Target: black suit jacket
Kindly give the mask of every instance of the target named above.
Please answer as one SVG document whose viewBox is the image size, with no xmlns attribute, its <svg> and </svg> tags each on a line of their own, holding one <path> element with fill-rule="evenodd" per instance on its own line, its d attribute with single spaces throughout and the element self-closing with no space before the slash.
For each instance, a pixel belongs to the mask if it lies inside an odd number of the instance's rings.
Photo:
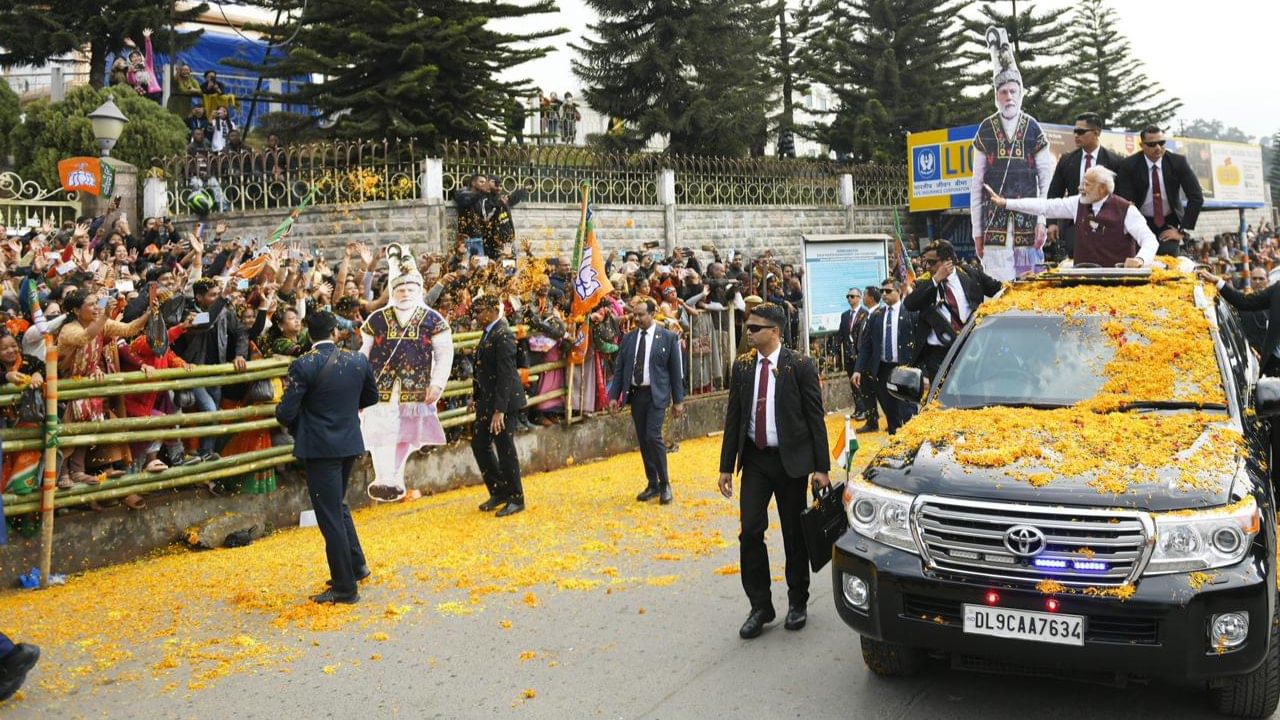
<svg viewBox="0 0 1280 720">
<path fill-rule="evenodd" d="M 774 384 L 775 421 L 782 465 L 790 478 L 806 478 L 814 472 L 830 472 L 830 458 L 822 396 L 817 365 L 812 358 L 800 355 L 784 347 L 780 351 Z M 742 468 L 744 445 L 754 440 L 747 438 L 748 423 L 754 409 L 756 391 L 755 382 L 757 353 L 753 351 L 739 356 L 733 364 L 721 450 L 720 471 L 728 474 Z"/>
<path fill-rule="evenodd" d="M 950 324 L 950 316 L 945 305 L 945 296 L 940 286 L 931 279 L 925 279 L 917 282 L 913 291 L 903 301 L 903 308 L 919 314 L 918 328 L 920 336 L 917 341 L 921 350 L 931 329 L 947 348 L 956 338 Z M 979 269 L 968 269 L 957 267 L 955 271 L 970 311 L 970 318 L 986 297 L 994 296 L 1003 288 L 1003 284 Z"/>
<path fill-rule="evenodd" d="M 868 313 L 860 306 L 858 311 L 846 310 L 842 313 L 839 327 L 833 339 L 842 360 L 842 367 L 849 372 L 853 372 L 855 362 L 856 362 L 858 338 L 862 328 L 865 324 Z"/>
<path fill-rule="evenodd" d="M 1082 178 L 1082 161 L 1084 153 L 1083 149 L 1078 148 L 1059 159 L 1049 186 L 1047 197 L 1051 199 L 1066 197 L 1077 194 Z M 1095 166 L 1104 166 L 1118 173 L 1125 159 L 1118 154 L 1099 145 L 1095 153 Z M 1056 220 L 1063 236 L 1060 241 L 1068 249 L 1069 254 L 1073 254 L 1075 235 L 1073 220 Z"/>
<path fill-rule="evenodd" d="M 525 394 L 521 383 L 517 366 L 517 349 L 515 337 L 505 320 L 499 319 L 487 335 L 483 336 L 474 353 L 473 396 L 477 420 L 490 419 L 495 410 L 511 416 L 516 413 L 525 405 Z"/>
<path fill-rule="evenodd" d="M 294 438 L 293 456 L 300 459 L 343 458 L 361 455 L 364 451 L 358 410 L 375 404 L 379 398 L 374 376 L 366 357 L 358 353 L 338 349 L 331 343 L 324 343 L 295 360 L 289 367 L 289 385 L 276 411 L 277 422 L 289 429 Z M 325 378 L 320 377 L 330 355 L 339 352 Z"/>
<path fill-rule="evenodd" d="M 1261 291 L 1245 294 L 1236 289 L 1228 282 L 1219 291 L 1223 298 L 1231 305 L 1241 312 L 1260 311 L 1268 312 L 1267 329 L 1259 353 L 1261 363 L 1266 366 L 1280 342 L 1280 283 L 1274 284 Z"/>
<path fill-rule="evenodd" d="M 1184 156 L 1167 151 L 1160 162 L 1166 192 L 1169 196 L 1164 199 L 1166 215 L 1171 211 L 1176 215 L 1180 228 L 1194 230 L 1204 200 L 1199 181 Z M 1116 194 L 1134 203 L 1140 210 L 1150 185 L 1150 176 L 1145 155 L 1140 152 L 1125 159 L 1117 174 L 1116 185 Z M 1162 224 L 1162 219 L 1156 218 L 1157 227 Z"/>
<path fill-rule="evenodd" d="M 884 320 L 888 312 L 887 306 L 882 305 L 875 310 L 868 321 L 859 343 L 856 371 L 865 375 L 877 376 L 883 356 Z M 916 328 L 919 321 L 918 313 L 906 309 L 905 304 L 899 308 L 897 335 L 897 359 L 899 364 L 909 364 L 914 362 L 919 348 Z"/>
</svg>

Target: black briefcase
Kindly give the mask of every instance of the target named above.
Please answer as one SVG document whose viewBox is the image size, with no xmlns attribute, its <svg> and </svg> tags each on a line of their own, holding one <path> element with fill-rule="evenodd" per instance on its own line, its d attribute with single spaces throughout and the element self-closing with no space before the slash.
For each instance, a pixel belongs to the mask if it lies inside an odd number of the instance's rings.
<svg viewBox="0 0 1280 720">
<path fill-rule="evenodd" d="M 822 569 L 832 558 L 832 548 L 835 542 L 847 530 L 848 522 L 842 499 L 845 486 L 845 482 L 840 482 L 816 493 L 813 503 L 802 511 L 801 518 L 802 529 L 812 571 L 816 572 Z"/>
</svg>

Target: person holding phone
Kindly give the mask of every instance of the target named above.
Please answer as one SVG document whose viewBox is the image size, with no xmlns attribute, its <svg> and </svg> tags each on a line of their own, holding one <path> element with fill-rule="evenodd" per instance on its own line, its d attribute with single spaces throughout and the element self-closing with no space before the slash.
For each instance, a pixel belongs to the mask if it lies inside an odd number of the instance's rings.
<svg viewBox="0 0 1280 720">
<path fill-rule="evenodd" d="M 192 365 L 212 365 L 232 363 L 238 372 L 244 372 L 249 354 L 249 336 L 222 292 L 220 285 L 211 278 L 201 278 L 193 284 L 194 302 L 191 310 L 196 313 L 194 324 L 175 344 L 175 350 L 184 361 Z M 222 396 L 222 386 L 193 389 L 198 411 L 205 412 L 217 410 Z M 216 437 L 201 438 L 200 454 L 203 459 L 216 459 L 215 445 Z"/>
</svg>

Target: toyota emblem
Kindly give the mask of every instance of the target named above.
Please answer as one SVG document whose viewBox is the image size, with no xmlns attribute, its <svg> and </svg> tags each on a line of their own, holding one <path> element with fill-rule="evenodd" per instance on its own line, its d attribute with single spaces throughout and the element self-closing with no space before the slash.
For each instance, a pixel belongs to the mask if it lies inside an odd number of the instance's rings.
<svg viewBox="0 0 1280 720">
<path fill-rule="evenodd" d="M 1031 557 L 1037 555 L 1045 549 L 1046 541 L 1044 534 L 1037 528 L 1029 525 L 1017 525 L 1008 529 L 1004 535 L 1004 545 L 1011 552 L 1020 557 Z"/>
</svg>

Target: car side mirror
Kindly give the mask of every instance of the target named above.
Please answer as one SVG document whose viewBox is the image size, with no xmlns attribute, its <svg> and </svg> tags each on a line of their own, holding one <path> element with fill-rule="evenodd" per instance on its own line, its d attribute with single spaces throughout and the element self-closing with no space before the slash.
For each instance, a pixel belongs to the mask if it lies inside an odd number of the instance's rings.
<svg viewBox="0 0 1280 720">
<path fill-rule="evenodd" d="M 1254 386 L 1253 399 L 1254 411 L 1258 417 L 1274 417 L 1280 414 L 1280 378 L 1274 377 L 1261 377 Z"/>
<path fill-rule="evenodd" d="M 900 366 L 892 370 L 886 388 L 890 394 L 899 399 L 912 403 L 920 402 L 924 393 L 923 374 L 920 368 Z M 1280 411 L 1280 384 L 1278 384 L 1276 390 L 1277 411 Z"/>
</svg>

